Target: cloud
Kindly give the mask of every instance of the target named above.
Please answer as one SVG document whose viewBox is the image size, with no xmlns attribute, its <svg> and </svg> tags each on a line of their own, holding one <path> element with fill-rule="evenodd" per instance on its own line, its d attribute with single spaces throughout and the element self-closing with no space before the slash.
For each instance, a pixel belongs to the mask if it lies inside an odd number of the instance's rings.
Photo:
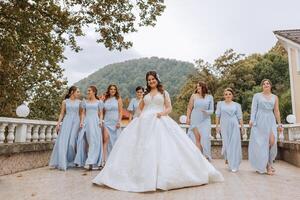
<svg viewBox="0 0 300 200">
<path fill-rule="evenodd" d="M 138 33 L 130 34 L 128 37 L 134 44 L 133 48 L 127 51 L 117 52 L 119 51 L 110 52 L 102 45 L 96 44 L 96 34 L 91 30 L 87 30 L 87 36 L 79 39 L 79 43 L 85 50 L 77 54 L 67 49 L 65 55 L 69 59 L 62 65 L 67 69 L 65 74 L 71 83 L 77 81 L 107 64 L 118 62 L 135 58 L 157 56 L 157 57 L 174 58 L 180 60 L 193 62 L 196 59 L 201 58 L 207 61 L 211 62 L 220 55 L 227 49 L 231 48 L 240 53 L 250 54 L 253 53 L 263 53 L 270 49 L 277 41 L 273 33 L 274 30 L 283 29 L 291 29 L 300 28 L 299 19 L 299 14 L 300 0 L 288 0 L 284 1 L 278 0 L 253 0 L 249 1 L 239 0 L 229 0 L 225 1 L 217 0 L 166 0 L 166 9 L 162 16 L 158 18 L 157 26 L 153 27 L 141 27 Z"/>
<path fill-rule="evenodd" d="M 64 54 L 67 58 L 62 65 L 65 70 L 65 75 L 68 80 L 68 84 L 70 85 L 78 81 L 108 64 L 119 62 L 135 58 L 141 57 L 141 55 L 133 49 L 125 50 L 121 52 L 117 51 L 109 51 L 101 44 L 96 43 L 96 33 L 91 29 L 87 29 L 85 37 L 78 38 L 78 44 L 83 50 L 77 53 L 68 48 L 65 50 Z"/>
</svg>

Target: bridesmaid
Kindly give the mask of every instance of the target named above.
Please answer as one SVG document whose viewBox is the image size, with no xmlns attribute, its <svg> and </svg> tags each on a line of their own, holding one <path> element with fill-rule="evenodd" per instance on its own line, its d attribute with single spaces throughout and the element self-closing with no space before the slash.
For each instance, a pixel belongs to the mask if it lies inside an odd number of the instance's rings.
<svg viewBox="0 0 300 200">
<path fill-rule="evenodd" d="M 188 133 L 189 137 L 193 140 L 197 147 L 202 151 L 204 156 L 209 160 L 211 160 L 211 143 L 210 139 L 211 133 L 211 115 L 214 111 L 214 103 L 212 95 L 208 95 L 208 89 L 206 83 L 200 81 L 197 85 L 195 93 L 191 95 L 189 102 L 187 110 L 187 123 L 190 127 Z"/>
<path fill-rule="evenodd" d="M 277 128 L 280 133 L 282 133 L 283 129 L 281 122 L 279 107 L 279 102 L 278 97 L 271 92 L 272 82 L 268 79 L 264 79 L 261 83 L 263 91 L 255 94 L 252 101 L 251 114 L 251 119 L 249 123 L 251 128 L 251 132 L 249 144 L 249 160 L 252 166 L 257 172 L 262 173 L 266 173 L 269 175 L 274 175 L 275 170 L 272 165 L 277 153 Z M 278 124 L 276 126 L 276 119 Z"/>
<path fill-rule="evenodd" d="M 76 155 L 75 162 L 79 167 L 83 166 L 87 169 L 91 170 L 92 169 L 96 169 L 100 167 L 102 163 L 102 130 L 101 132 L 103 113 L 103 102 L 100 100 L 98 100 L 97 93 L 97 88 L 94 86 L 89 86 L 87 93 L 87 100 L 82 101 L 82 110 L 80 120 L 80 124 L 81 130 L 78 139 L 77 148 L 78 150 Z"/>
<path fill-rule="evenodd" d="M 131 99 L 131 101 L 130 102 L 127 110 L 130 112 L 129 118 L 129 122 L 138 115 L 138 109 L 137 111 L 140 101 L 141 101 L 143 97 L 144 89 L 142 86 L 137 86 L 135 92 L 136 90 L 136 98 Z"/>
<path fill-rule="evenodd" d="M 49 164 L 50 167 L 54 167 L 65 171 L 68 167 L 74 167 L 74 161 L 76 149 L 76 142 L 79 130 L 80 116 L 79 118 L 80 102 L 79 98 L 80 96 L 80 91 L 75 85 L 69 88 L 68 94 L 65 96 L 65 100 L 62 103 L 61 110 L 58 122 L 57 121 L 56 132 L 59 133 L 53 149 Z"/>
<path fill-rule="evenodd" d="M 233 101 L 234 93 L 231 88 L 226 88 L 224 91 L 224 101 L 218 102 L 216 112 L 216 128 L 217 132 L 221 132 L 223 145 L 222 149 L 222 153 L 224 156 L 226 165 L 228 162 L 229 170 L 233 172 L 237 172 L 242 159 L 241 139 L 241 135 L 240 126 L 243 131 L 243 123 L 241 105 Z M 220 122 L 220 127 L 218 126 Z"/>
<path fill-rule="evenodd" d="M 122 116 L 122 100 L 119 94 L 119 92 L 117 86 L 113 84 L 112 84 L 108 86 L 104 102 L 104 142 L 103 146 L 104 152 L 104 164 L 107 159 L 110 152 L 113 147 L 115 142 L 116 142 L 118 135 L 120 131 Z"/>
</svg>

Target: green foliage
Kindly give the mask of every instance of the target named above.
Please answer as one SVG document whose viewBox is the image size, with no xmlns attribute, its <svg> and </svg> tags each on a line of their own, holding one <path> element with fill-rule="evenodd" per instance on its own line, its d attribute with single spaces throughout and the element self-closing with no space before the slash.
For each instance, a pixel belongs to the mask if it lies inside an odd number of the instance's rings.
<svg viewBox="0 0 300 200">
<path fill-rule="evenodd" d="M 168 59 L 163 59 L 155 57 L 150 58 L 145 58 L 127 61 L 119 63 L 108 65 L 100 69 L 96 72 L 83 79 L 77 83 L 74 83 L 80 88 L 83 93 L 85 93 L 89 85 L 96 85 L 100 91 L 100 93 L 106 92 L 108 85 L 114 83 L 120 88 L 120 92 L 123 99 L 127 98 L 127 97 L 131 98 L 135 96 L 135 88 L 138 86 L 145 86 L 146 84 L 145 75 L 147 71 L 154 70 L 158 72 L 165 88 L 171 94 L 171 98 L 178 93 L 180 89 L 186 81 L 188 75 L 195 71 L 193 64 L 191 63 Z"/>
<path fill-rule="evenodd" d="M 269 79 L 273 82 L 272 92 L 279 97 L 280 107 L 283 123 L 285 120 L 286 116 L 292 112 L 291 106 L 289 74 L 287 55 L 283 47 L 278 44 L 276 44 L 270 51 L 262 55 L 258 54 L 253 54 L 245 58 L 242 54 L 238 54 L 232 50 L 228 50 L 222 55 L 215 60 L 214 64 L 207 63 L 200 59 L 196 63 L 198 71 L 191 75 L 177 96 L 172 115 L 176 120 L 180 115 L 185 114 L 188 101 L 198 81 L 205 81 L 210 89 L 216 103 L 223 99 L 223 92 L 225 88 L 230 87 L 235 91 L 235 100 L 242 105 L 245 122 L 249 121 L 252 98 L 254 94 L 261 91 L 260 83 L 265 78 Z"/>
<path fill-rule="evenodd" d="M 161 15 L 165 7 L 162 0 L 153 0 L 149 1 L 139 0 L 134 1 L 126 0 L 51 0 L 1 0 L 0 5 L 0 101 L 1 102 L 0 109 L 1 116 L 7 116 L 14 117 L 16 107 L 23 101 L 29 101 L 32 112 L 30 118 L 54 119 L 61 100 L 61 94 L 65 92 L 66 82 L 62 75 L 63 71 L 59 65 L 65 59 L 63 55 L 65 46 L 70 46 L 72 50 L 78 52 L 80 49 L 76 42 L 76 37 L 84 35 L 83 28 L 87 26 L 94 27 L 99 36 L 97 42 L 102 44 L 110 50 L 119 50 L 126 49 L 132 46 L 131 42 L 125 40 L 126 34 L 137 31 L 138 27 L 145 26 L 154 26 L 156 22 L 157 17 Z"/>
</svg>

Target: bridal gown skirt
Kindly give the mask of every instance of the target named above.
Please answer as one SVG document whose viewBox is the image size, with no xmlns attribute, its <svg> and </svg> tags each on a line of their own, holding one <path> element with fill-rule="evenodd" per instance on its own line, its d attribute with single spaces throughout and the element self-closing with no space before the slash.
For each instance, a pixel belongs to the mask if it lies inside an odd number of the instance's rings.
<svg viewBox="0 0 300 200">
<path fill-rule="evenodd" d="M 105 166 L 99 174 L 93 179 L 93 183 L 100 185 L 105 185 L 118 190 L 134 192 L 138 192 L 155 191 L 156 189 L 167 190 L 178 188 L 201 185 L 213 182 L 223 181 L 223 176 L 212 166 L 188 137 L 178 124 L 169 117 L 165 116 L 157 118 L 155 113 L 143 114 L 139 117 L 134 119 L 121 133 L 112 150 Z"/>
</svg>

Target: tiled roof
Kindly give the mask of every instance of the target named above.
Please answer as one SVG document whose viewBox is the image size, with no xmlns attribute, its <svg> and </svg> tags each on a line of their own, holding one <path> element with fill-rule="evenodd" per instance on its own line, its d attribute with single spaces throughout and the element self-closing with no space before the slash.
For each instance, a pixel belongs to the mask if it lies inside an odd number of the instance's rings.
<svg viewBox="0 0 300 200">
<path fill-rule="evenodd" d="M 274 34 L 281 36 L 294 42 L 298 44 L 300 44 L 300 29 L 295 29 L 293 30 L 282 30 L 274 31 Z"/>
</svg>

